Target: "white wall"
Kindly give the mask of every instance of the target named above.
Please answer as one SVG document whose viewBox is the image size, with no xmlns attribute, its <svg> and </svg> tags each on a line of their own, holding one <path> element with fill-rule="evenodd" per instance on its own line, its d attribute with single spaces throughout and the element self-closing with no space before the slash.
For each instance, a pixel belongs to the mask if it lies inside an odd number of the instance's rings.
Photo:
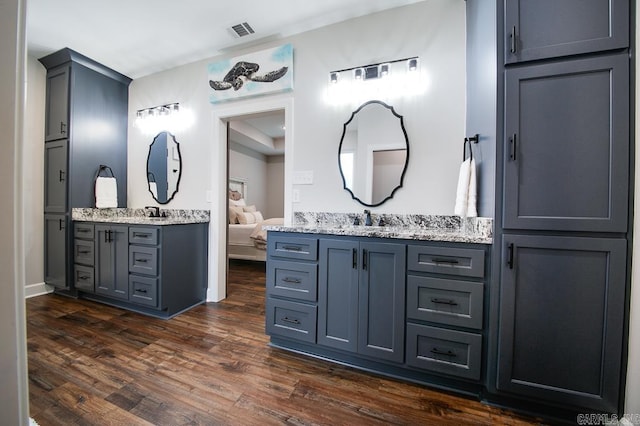
<svg viewBox="0 0 640 426">
<path fill-rule="evenodd" d="M 267 216 L 265 217 L 274 218 L 278 217 L 280 218 L 284 216 L 284 164 L 285 158 L 282 154 L 278 156 L 269 156 L 267 160 L 267 181 L 269 186 L 265 209 Z"/>
<path fill-rule="evenodd" d="M 44 174 L 44 119 L 46 84 L 46 69 L 33 57 L 27 57 L 27 73 L 26 77 L 27 87 L 26 108 L 29 119 L 25 121 L 25 130 L 23 142 L 23 194 L 24 216 L 25 223 L 29 225 L 24 228 L 24 246 L 25 256 L 29 263 L 29 267 L 25 271 L 26 286 L 38 292 L 44 291 L 44 275 L 43 266 L 44 222 L 43 218 L 44 204 L 43 190 Z"/>
<path fill-rule="evenodd" d="M 0 127 L 3 131 L 3 137 L 0 141 L 2 152 L 0 159 L 0 196 L 3 201 L 0 205 L 0 242 L 0 325 L 0 340 L 2 347 L 0 354 L 0 409 L 2 416 L 1 424 L 16 425 L 26 424 L 28 417 L 28 396 L 26 346 L 26 325 L 24 305 L 24 274 L 25 260 L 23 243 L 24 239 L 22 168 L 23 122 L 26 72 L 25 29 L 25 2 L 18 0 L 3 0 L 0 4 L 0 51 L 3 57 L 0 66 Z"/>
<path fill-rule="evenodd" d="M 295 123 L 293 169 L 314 171 L 314 185 L 297 186 L 302 200 L 292 207 L 300 211 L 358 211 L 362 209 L 343 188 L 337 164 L 337 152 L 343 124 L 349 117 L 355 105 L 335 106 L 327 104 L 325 98 L 329 71 L 344 68 L 413 56 L 420 56 L 422 72 L 431 83 L 427 93 L 417 98 L 392 100 L 397 112 L 403 115 L 410 141 L 411 153 L 404 188 L 396 193 L 395 198 L 375 210 L 382 212 L 400 213 L 451 214 L 454 202 L 460 148 L 464 134 L 465 104 L 465 6 L 462 0 L 432 0 L 325 27 L 228 56 L 233 56 L 289 42 L 294 46 L 294 81 Z M 223 58 L 216 57 L 135 80 L 130 87 L 130 122 L 136 110 L 175 101 L 193 111 L 196 118 L 195 126 L 175 137 L 181 143 L 184 167 L 180 191 L 167 208 L 207 208 L 206 195 L 211 185 L 225 184 L 209 180 L 211 165 L 206 161 L 212 145 L 220 143 L 210 134 L 212 111 L 219 106 L 208 103 L 207 64 Z M 151 136 L 143 136 L 132 124 L 129 129 L 129 207 L 139 207 L 153 203 L 146 188 L 144 166 Z M 253 102 L 240 100 L 236 104 Z M 430 181 L 439 185 L 426 185 Z"/>
<path fill-rule="evenodd" d="M 262 154 L 235 143 L 231 143 L 229 151 L 229 178 L 238 178 L 246 182 L 247 188 L 246 201 L 248 205 L 255 205 L 257 209 L 266 215 L 267 183 L 267 160 L 266 156 Z"/>
</svg>

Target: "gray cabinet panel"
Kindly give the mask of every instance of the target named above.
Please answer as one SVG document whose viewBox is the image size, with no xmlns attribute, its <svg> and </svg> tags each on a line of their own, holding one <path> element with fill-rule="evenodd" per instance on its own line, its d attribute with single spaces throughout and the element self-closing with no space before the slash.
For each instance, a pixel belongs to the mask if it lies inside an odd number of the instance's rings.
<svg viewBox="0 0 640 426">
<path fill-rule="evenodd" d="M 127 226 L 106 225 L 95 225 L 96 240 L 95 253 L 96 264 L 95 268 L 96 282 L 95 288 L 97 293 L 103 295 L 120 299 L 128 300 L 129 295 L 128 266 L 128 230 Z"/>
<path fill-rule="evenodd" d="M 484 277 L 484 251 L 479 249 L 456 248 L 416 245 L 409 245 L 407 249 L 407 270 L 459 276 L 480 277 Z"/>
<path fill-rule="evenodd" d="M 74 272 L 75 276 L 74 283 L 76 289 L 93 293 L 95 291 L 94 268 L 86 266 L 79 265 L 75 265 Z"/>
<path fill-rule="evenodd" d="M 129 241 L 131 244 L 146 245 L 159 245 L 159 229 L 155 228 L 143 227 L 139 227 L 129 227 Z"/>
<path fill-rule="evenodd" d="M 319 245 L 318 310 L 318 344 L 353 352 L 357 352 L 358 314 L 358 288 L 359 266 L 358 257 L 359 245 L 357 241 L 351 241 L 324 239 L 320 239 Z"/>
<path fill-rule="evenodd" d="M 269 294 L 283 297 L 287 297 L 314 302 L 317 300 L 317 264 L 313 263 L 307 263 L 273 260 L 270 263 L 266 273 L 266 288 Z"/>
<path fill-rule="evenodd" d="M 318 259 L 318 240 L 314 238 L 291 236 L 284 236 L 276 233 L 267 238 L 267 249 L 270 255 L 270 256 L 287 258 L 291 259 L 306 260 L 314 261 Z"/>
<path fill-rule="evenodd" d="M 452 375 L 474 380 L 479 380 L 481 373 L 482 335 L 415 324 L 407 324 L 407 364 L 411 366 L 440 373 Z"/>
<path fill-rule="evenodd" d="M 44 214 L 45 221 L 44 228 L 44 246 L 45 250 L 44 257 L 44 274 L 46 283 L 60 289 L 64 289 L 68 288 L 67 281 L 67 269 L 70 262 L 67 258 L 67 219 L 65 215 L 61 214 Z"/>
<path fill-rule="evenodd" d="M 65 213 L 67 209 L 67 140 L 61 140 L 63 141 L 49 142 L 45 144 L 45 156 L 44 163 L 45 167 L 44 210 L 49 213 Z"/>
<path fill-rule="evenodd" d="M 155 308 L 158 307 L 159 300 L 158 293 L 159 283 L 158 278 L 152 277 L 148 277 L 133 275 L 129 275 L 129 301 L 136 304 L 147 306 Z"/>
<path fill-rule="evenodd" d="M 68 101 L 69 95 L 69 85 L 70 67 L 66 65 L 51 70 L 47 73 L 46 88 L 45 129 L 45 141 L 57 140 L 58 139 L 68 138 L 69 107 Z"/>
<path fill-rule="evenodd" d="M 88 266 L 94 266 L 94 240 L 88 240 L 74 239 L 74 262 L 80 264 Z"/>
<path fill-rule="evenodd" d="M 505 62 L 510 63 L 622 48 L 629 46 L 629 0 L 509 0 L 505 2 Z"/>
<path fill-rule="evenodd" d="M 573 231 L 626 232 L 629 170 L 629 61 L 627 53 L 607 56 L 539 65 L 506 70 L 506 85 L 505 128 L 506 133 L 504 167 L 504 228 Z"/>
<path fill-rule="evenodd" d="M 129 248 L 129 272 L 154 276 L 159 274 L 158 267 L 158 253 L 159 249 L 155 247 L 148 247 L 131 245 Z"/>
<path fill-rule="evenodd" d="M 406 248 L 405 244 L 383 243 L 369 243 L 361 242 L 360 247 L 362 259 L 359 281 L 358 344 L 358 352 L 367 355 L 396 362 L 404 362 L 405 287 L 406 277 Z"/>
<path fill-rule="evenodd" d="M 626 239 L 504 235 L 502 244 L 505 248 L 501 278 L 498 373 L 497 384 L 499 389 L 564 404 L 570 404 L 608 412 L 617 412 L 623 341 L 626 249 Z"/>
<path fill-rule="evenodd" d="M 268 297 L 266 301 L 266 333 L 272 335 L 278 335 L 303 341 L 312 343 L 316 343 L 316 334 L 317 306 L 272 298 Z"/>
<path fill-rule="evenodd" d="M 428 321 L 442 324 L 453 325 L 477 329 L 481 329 L 483 324 L 483 301 L 484 287 L 483 283 L 408 275 L 407 280 L 407 319 Z"/>
</svg>

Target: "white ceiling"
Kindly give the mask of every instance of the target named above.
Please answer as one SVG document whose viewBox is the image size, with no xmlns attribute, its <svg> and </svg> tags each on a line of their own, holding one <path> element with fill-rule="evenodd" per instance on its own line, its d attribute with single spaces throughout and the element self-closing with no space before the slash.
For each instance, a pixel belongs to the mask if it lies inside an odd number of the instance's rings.
<svg viewBox="0 0 640 426">
<path fill-rule="evenodd" d="M 150 74 L 264 42 L 277 39 L 349 19 L 423 0 L 227 0 L 27 0 L 27 46 L 30 55 L 38 58 L 63 48 L 68 47 L 134 79 Z M 229 29 L 231 25 L 247 22 L 255 29 L 255 34 L 237 39 Z"/>
</svg>

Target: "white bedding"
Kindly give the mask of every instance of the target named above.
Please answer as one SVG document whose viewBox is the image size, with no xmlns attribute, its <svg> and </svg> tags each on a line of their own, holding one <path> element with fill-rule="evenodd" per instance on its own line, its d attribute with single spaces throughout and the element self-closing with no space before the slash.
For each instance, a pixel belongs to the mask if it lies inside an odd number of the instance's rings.
<svg viewBox="0 0 640 426">
<path fill-rule="evenodd" d="M 256 227 L 256 224 L 229 224 L 228 240 L 228 244 L 233 245 L 248 245 L 252 246 L 254 245 L 253 241 L 250 236 Z"/>
<path fill-rule="evenodd" d="M 283 218 L 271 218 L 263 221 L 257 224 L 228 224 L 228 240 L 227 253 L 229 258 L 241 259 L 258 260 L 266 260 L 266 231 L 262 229 L 263 225 L 279 225 L 283 224 Z"/>
</svg>

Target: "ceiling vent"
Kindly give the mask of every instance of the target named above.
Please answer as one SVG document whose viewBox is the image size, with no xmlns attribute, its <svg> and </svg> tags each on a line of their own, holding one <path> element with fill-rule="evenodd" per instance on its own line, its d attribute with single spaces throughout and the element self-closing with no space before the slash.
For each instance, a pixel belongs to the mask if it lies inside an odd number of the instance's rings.
<svg viewBox="0 0 640 426">
<path fill-rule="evenodd" d="M 243 23 L 235 25 L 234 25 L 228 29 L 233 33 L 234 36 L 238 38 L 250 35 L 256 33 L 253 29 L 247 22 L 243 22 Z"/>
</svg>

